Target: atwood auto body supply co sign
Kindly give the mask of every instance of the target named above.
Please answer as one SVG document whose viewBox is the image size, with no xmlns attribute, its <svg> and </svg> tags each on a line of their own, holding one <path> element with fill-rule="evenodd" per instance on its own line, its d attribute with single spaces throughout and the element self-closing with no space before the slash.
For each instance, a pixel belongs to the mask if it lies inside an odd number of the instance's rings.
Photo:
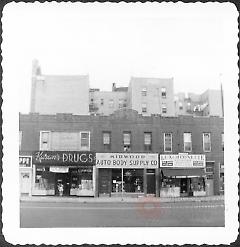
<svg viewBox="0 0 240 247">
<path fill-rule="evenodd" d="M 178 154 L 176 155 L 160 155 L 160 167 L 171 168 L 205 168 L 206 165 L 205 160 L 205 155 L 200 154 L 198 155 L 192 154 L 194 155 L 184 154 Z"/>
<path fill-rule="evenodd" d="M 158 154 L 156 153 L 146 154 L 148 153 L 96 153 L 96 167 L 99 168 L 127 168 L 140 169 L 144 168 L 153 169 L 158 168 Z"/>
</svg>

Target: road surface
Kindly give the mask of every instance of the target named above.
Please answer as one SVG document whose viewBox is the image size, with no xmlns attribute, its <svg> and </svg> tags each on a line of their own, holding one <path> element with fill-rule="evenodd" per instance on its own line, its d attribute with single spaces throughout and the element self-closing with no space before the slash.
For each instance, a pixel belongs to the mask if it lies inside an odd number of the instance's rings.
<svg viewBox="0 0 240 247">
<path fill-rule="evenodd" d="M 224 201 L 200 202 L 167 202 L 167 203 L 145 200 L 141 201 L 132 203 L 122 202 L 89 202 L 85 203 L 73 202 L 21 202 L 20 207 L 20 227 L 28 228 L 65 227 L 126 227 L 169 226 L 187 227 L 188 226 L 224 226 Z"/>
</svg>

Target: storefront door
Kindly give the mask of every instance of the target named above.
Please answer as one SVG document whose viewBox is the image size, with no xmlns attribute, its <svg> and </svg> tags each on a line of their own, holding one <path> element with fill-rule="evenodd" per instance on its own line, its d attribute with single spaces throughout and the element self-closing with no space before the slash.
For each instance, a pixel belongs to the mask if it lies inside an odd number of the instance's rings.
<svg viewBox="0 0 240 247">
<path fill-rule="evenodd" d="M 61 189 L 59 189 L 61 186 L 61 184 L 63 188 L 63 192 L 62 195 L 65 196 L 69 196 L 70 194 L 70 177 L 69 173 L 55 173 L 55 195 L 61 195 Z"/>
<path fill-rule="evenodd" d="M 111 169 L 99 169 L 99 194 L 105 194 L 110 195 L 111 191 Z"/>
<path fill-rule="evenodd" d="M 188 196 L 188 178 L 181 178 L 180 181 L 180 195 L 183 196 Z"/>
<path fill-rule="evenodd" d="M 30 194 L 30 185 L 31 187 L 30 180 L 30 173 L 26 172 L 21 172 L 20 175 L 20 193 L 23 194 Z"/>
<path fill-rule="evenodd" d="M 156 190 L 155 181 L 155 174 L 153 173 L 149 173 L 151 174 L 147 174 L 147 194 L 155 194 L 155 188 Z"/>
</svg>

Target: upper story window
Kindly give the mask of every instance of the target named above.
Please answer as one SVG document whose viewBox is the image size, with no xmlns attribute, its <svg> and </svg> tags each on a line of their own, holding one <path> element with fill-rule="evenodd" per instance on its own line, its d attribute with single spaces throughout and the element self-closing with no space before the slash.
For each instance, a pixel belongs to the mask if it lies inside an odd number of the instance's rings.
<svg viewBox="0 0 240 247">
<path fill-rule="evenodd" d="M 167 113 L 167 107 L 165 103 L 162 103 L 162 112 L 163 114 Z"/>
<path fill-rule="evenodd" d="M 142 113 L 147 113 L 147 104 L 146 103 L 142 103 Z"/>
<path fill-rule="evenodd" d="M 131 132 L 123 132 L 123 139 L 124 151 L 130 151 L 131 149 Z"/>
<path fill-rule="evenodd" d="M 104 150 L 110 150 L 111 148 L 111 133 L 109 132 L 103 132 L 103 142 Z"/>
<path fill-rule="evenodd" d="M 224 151 L 224 133 L 222 133 L 221 136 L 221 143 L 222 151 Z"/>
<path fill-rule="evenodd" d="M 80 132 L 80 144 L 81 150 L 90 150 L 90 132 Z"/>
<path fill-rule="evenodd" d="M 166 89 L 167 88 L 163 87 L 162 86 L 161 91 L 162 98 L 166 98 L 167 94 L 166 96 Z"/>
<path fill-rule="evenodd" d="M 203 151 L 206 152 L 210 152 L 211 150 L 211 138 L 210 133 L 203 133 Z"/>
<path fill-rule="evenodd" d="M 90 132 L 86 131 L 82 132 L 60 132 L 52 131 L 54 132 L 46 131 L 41 131 L 40 134 L 40 150 L 63 151 L 82 151 L 80 150 L 89 151 L 90 149 Z"/>
<path fill-rule="evenodd" d="M 19 150 L 21 150 L 22 140 L 22 131 L 19 131 Z"/>
<path fill-rule="evenodd" d="M 100 102 L 101 105 L 104 105 L 104 99 L 101 99 Z"/>
<path fill-rule="evenodd" d="M 172 152 L 172 133 L 164 133 L 164 152 Z"/>
<path fill-rule="evenodd" d="M 184 151 L 187 152 L 191 152 L 192 150 L 192 134 L 190 133 L 184 133 L 183 140 L 184 138 Z"/>
<path fill-rule="evenodd" d="M 50 150 L 50 139 L 51 135 L 50 137 L 51 132 L 49 131 L 40 131 L 40 150 L 45 151 Z"/>
<path fill-rule="evenodd" d="M 114 107 L 114 101 L 115 100 L 111 99 L 109 101 L 109 107 L 112 108 Z"/>
<path fill-rule="evenodd" d="M 147 88 L 142 88 L 141 94 L 143 95 L 141 96 L 147 96 Z"/>
<path fill-rule="evenodd" d="M 145 132 L 144 135 L 144 150 L 147 151 L 151 151 L 152 149 L 152 133 L 148 132 Z"/>
</svg>

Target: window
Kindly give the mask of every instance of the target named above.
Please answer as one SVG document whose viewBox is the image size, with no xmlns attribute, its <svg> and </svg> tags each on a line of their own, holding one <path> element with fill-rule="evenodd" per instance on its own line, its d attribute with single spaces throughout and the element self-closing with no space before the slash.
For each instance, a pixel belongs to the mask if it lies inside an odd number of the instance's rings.
<svg viewBox="0 0 240 247">
<path fill-rule="evenodd" d="M 104 99 L 99 100 L 101 101 L 100 104 L 103 105 L 104 105 Z"/>
<path fill-rule="evenodd" d="M 50 150 L 50 133 L 51 135 L 50 131 L 40 131 L 40 150 L 45 151 L 43 150 L 47 151 L 45 150 Z"/>
<path fill-rule="evenodd" d="M 191 152 L 192 150 L 192 138 L 191 133 L 184 133 L 184 151 L 187 152 Z"/>
<path fill-rule="evenodd" d="M 179 102 L 179 110 L 183 110 L 183 103 L 181 102 Z"/>
<path fill-rule="evenodd" d="M 211 150 L 211 144 L 210 133 L 203 133 L 203 151 L 206 152 L 210 152 Z"/>
<path fill-rule="evenodd" d="M 80 144 L 81 150 L 90 150 L 90 132 L 80 132 Z"/>
<path fill-rule="evenodd" d="M 211 162 L 206 162 L 206 175 L 207 179 L 213 179 L 214 169 L 214 162 L 213 162 L 209 161 Z"/>
<path fill-rule="evenodd" d="M 142 96 L 147 96 L 147 88 L 142 88 Z"/>
<path fill-rule="evenodd" d="M 152 149 L 152 133 L 148 132 L 145 132 L 144 135 L 144 150 L 147 151 L 151 151 Z"/>
<path fill-rule="evenodd" d="M 119 99 L 119 107 L 120 109 L 124 107 L 124 99 Z"/>
<path fill-rule="evenodd" d="M 165 113 L 167 113 L 167 108 L 165 103 L 162 103 L 162 111 L 163 115 Z"/>
<path fill-rule="evenodd" d="M 110 99 L 109 102 L 109 107 L 112 108 L 114 107 L 114 103 L 113 99 Z"/>
<path fill-rule="evenodd" d="M 146 103 L 142 103 L 142 113 L 147 113 L 147 104 Z"/>
<path fill-rule="evenodd" d="M 224 133 L 222 133 L 221 136 L 221 143 L 222 151 L 224 151 Z"/>
<path fill-rule="evenodd" d="M 22 131 L 19 131 L 19 150 L 21 150 L 22 136 Z"/>
<path fill-rule="evenodd" d="M 172 152 L 172 133 L 164 133 L 164 152 Z"/>
<path fill-rule="evenodd" d="M 111 148 L 111 133 L 109 132 L 103 132 L 103 140 L 104 150 L 110 150 Z"/>
<path fill-rule="evenodd" d="M 166 89 L 167 88 L 163 87 L 162 86 L 161 91 L 162 98 L 166 98 Z"/>
<path fill-rule="evenodd" d="M 129 132 L 124 132 L 123 135 L 123 139 L 124 151 L 130 151 L 131 149 L 131 133 Z"/>
</svg>

